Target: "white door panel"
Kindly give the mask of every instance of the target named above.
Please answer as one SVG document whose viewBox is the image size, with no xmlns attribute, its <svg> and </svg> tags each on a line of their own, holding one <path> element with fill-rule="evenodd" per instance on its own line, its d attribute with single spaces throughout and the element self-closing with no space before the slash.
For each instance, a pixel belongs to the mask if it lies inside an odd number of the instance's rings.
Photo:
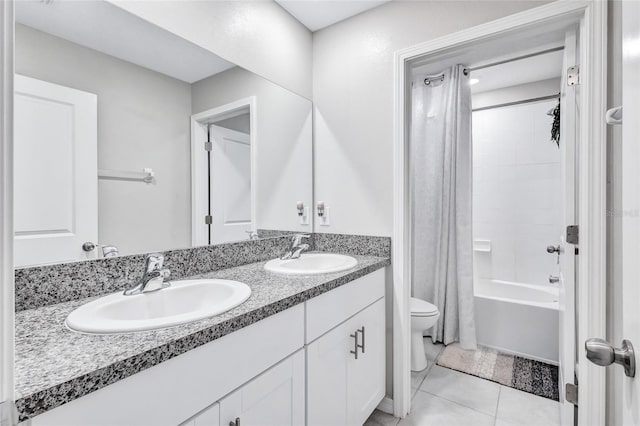
<svg viewBox="0 0 640 426">
<path fill-rule="evenodd" d="M 16 76 L 15 81 L 14 207 L 15 219 L 15 265 L 20 266 L 78 260 L 94 255 L 82 251 L 82 243 L 97 240 L 97 97 L 93 94 L 23 76 Z"/>
<path fill-rule="evenodd" d="M 250 135 L 211 124 L 209 132 L 212 143 L 211 160 L 211 211 L 213 218 L 211 233 L 211 243 L 215 244 L 223 242 L 243 240 L 247 238 L 247 232 L 252 230 L 251 155 Z"/>
</svg>

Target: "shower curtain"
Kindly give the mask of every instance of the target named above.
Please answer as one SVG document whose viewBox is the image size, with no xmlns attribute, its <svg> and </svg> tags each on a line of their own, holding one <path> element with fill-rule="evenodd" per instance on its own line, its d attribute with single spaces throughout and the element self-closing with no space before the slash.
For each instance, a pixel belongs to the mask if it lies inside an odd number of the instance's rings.
<svg viewBox="0 0 640 426">
<path fill-rule="evenodd" d="M 429 301 L 438 307 L 441 316 L 432 330 L 432 341 L 447 344 L 458 341 L 464 349 L 476 349 L 473 290 L 472 213 L 471 97 L 468 72 L 463 65 L 456 65 L 436 76 L 418 76 L 412 83 L 412 116 L 410 142 L 410 176 L 412 255 L 412 292 L 414 296 Z"/>
</svg>

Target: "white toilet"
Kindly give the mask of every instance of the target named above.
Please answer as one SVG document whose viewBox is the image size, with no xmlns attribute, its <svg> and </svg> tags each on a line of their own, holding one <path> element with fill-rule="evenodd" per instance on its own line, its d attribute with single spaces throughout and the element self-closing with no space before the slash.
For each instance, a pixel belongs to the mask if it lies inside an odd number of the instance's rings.
<svg viewBox="0 0 640 426">
<path fill-rule="evenodd" d="M 427 361 L 423 341 L 423 332 L 435 325 L 440 315 L 438 308 L 434 305 L 424 300 L 412 297 L 410 301 L 411 317 L 411 369 L 413 371 L 419 371 L 424 370 L 427 366 Z"/>
</svg>

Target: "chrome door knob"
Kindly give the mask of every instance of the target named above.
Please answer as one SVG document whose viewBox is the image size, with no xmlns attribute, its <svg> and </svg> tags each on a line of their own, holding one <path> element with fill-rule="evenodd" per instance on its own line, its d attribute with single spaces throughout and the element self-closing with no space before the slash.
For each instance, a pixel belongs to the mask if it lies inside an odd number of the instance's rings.
<svg viewBox="0 0 640 426">
<path fill-rule="evenodd" d="M 628 377 L 635 377 L 635 354 L 632 343 L 627 340 L 623 340 L 621 348 L 615 348 L 603 339 L 595 338 L 590 338 L 585 343 L 586 357 L 595 364 L 601 366 L 608 366 L 615 363 L 623 366 L 625 373 Z"/>
<path fill-rule="evenodd" d="M 547 253 L 553 254 L 551 253 L 560 253 L 561 249 L 560 245 L 556 246 L 550 245 L 546 247 Z"/>
</svg>

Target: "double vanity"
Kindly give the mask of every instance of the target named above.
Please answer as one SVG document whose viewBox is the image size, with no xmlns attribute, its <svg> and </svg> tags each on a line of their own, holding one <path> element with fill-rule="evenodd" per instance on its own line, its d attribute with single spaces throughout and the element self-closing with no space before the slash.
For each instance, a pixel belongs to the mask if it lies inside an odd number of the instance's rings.
<svg viewBox="0 0 640 426">
<path fill-rule="evenodd" d="M 21 422 L 33 425 L 199 425 L 361 425 L 385 396 L 385 268 L 389 263 L 388 257 L 309 252 L 297 259 L 260 261 L 177 279 L 159 290 L 130 295 L 119 293 L 71 301 L 22 311 L 17 314 L 17 404 Z"/>
<path fill-rule="evenodd" d="M 342 219 L 340 210 L 314 198 L 313 115 L 311 68 L 312 34 L 275 2 L 143 2 L 58 0 L 43 2 L 20 1 L 15 4 L 14 264 L 15 268 L 15 400 L 19 421 L 24 425 L 143 426 L 212 425 L 361 425 L 389 390 L 385 353 L 390 350 L 390 303 L 385 303 L 386 266 L 390 265 L 390 238 L 331 233 Z"/>
</svg>

